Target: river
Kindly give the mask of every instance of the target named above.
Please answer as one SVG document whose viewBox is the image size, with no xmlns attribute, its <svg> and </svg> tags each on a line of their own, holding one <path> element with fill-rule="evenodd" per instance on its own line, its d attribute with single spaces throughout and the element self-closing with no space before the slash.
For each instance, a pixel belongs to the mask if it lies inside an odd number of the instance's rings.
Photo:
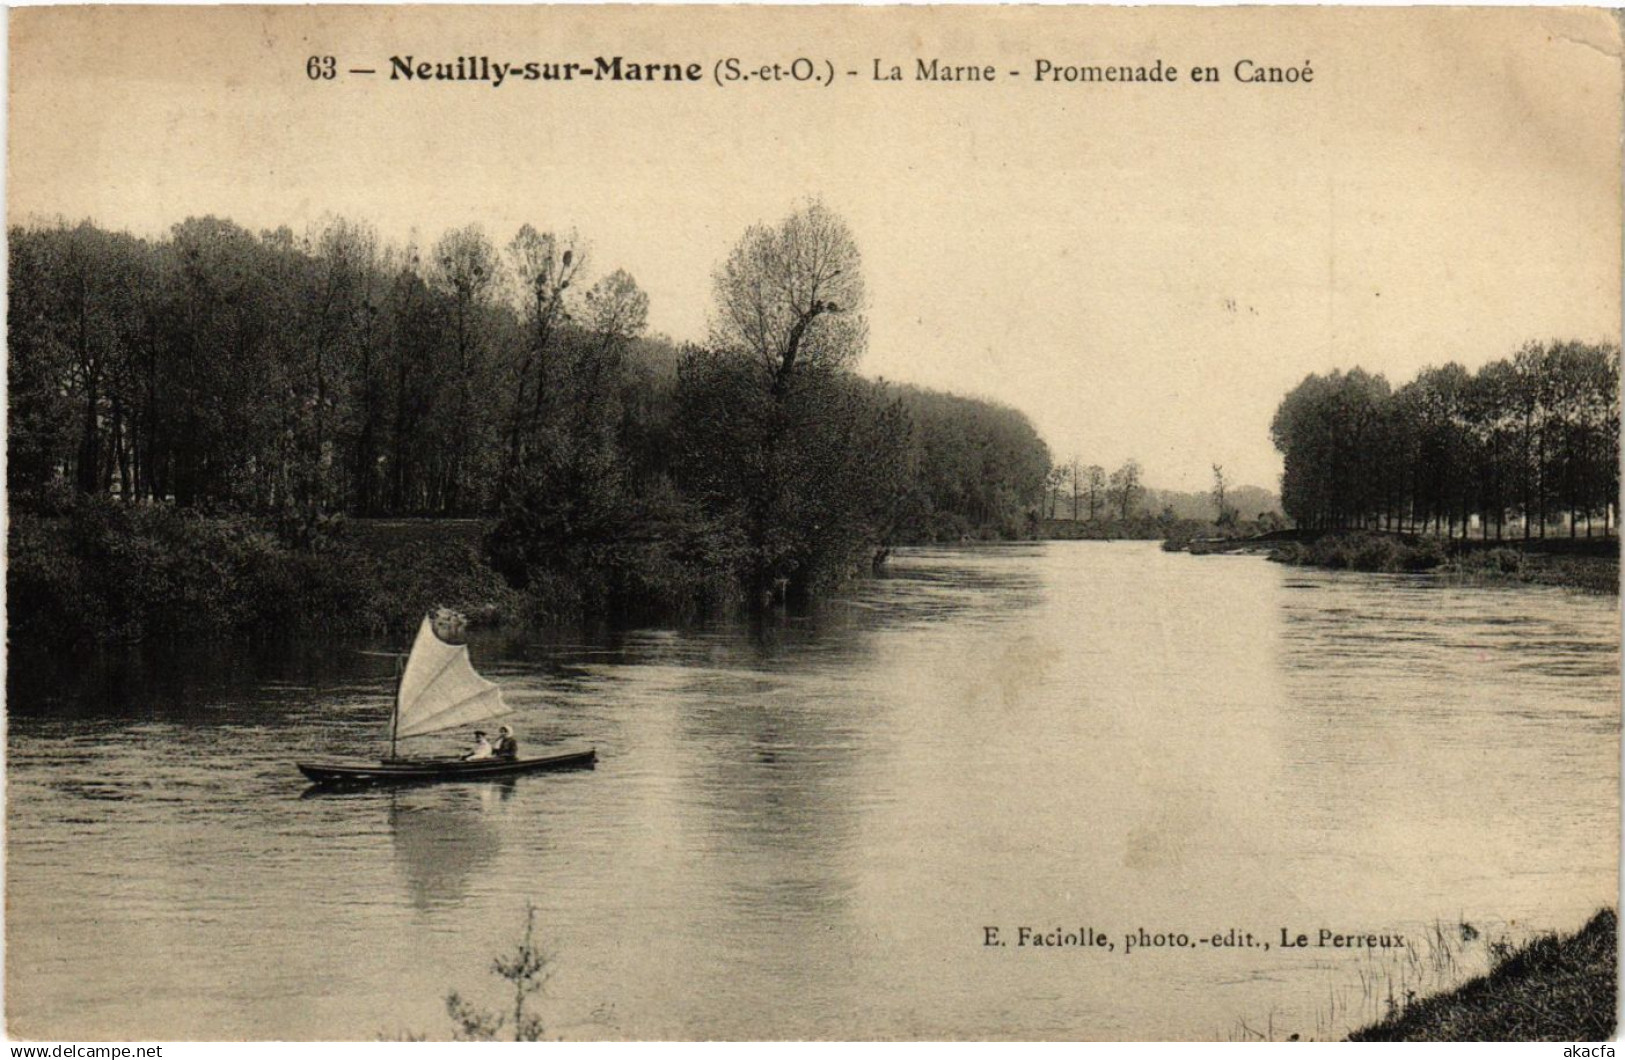
<svg viewBox="0 0 1625 1060">
<path fill-rule="evenodd" d="M 809 617 L 779 617 L 757 628 L 646 629 L 593 638 L 482 631 L 470 647 L 478 667 L 507 688 L 523 747 L 596 745 L 595 771 L 312 797 L 292 764 L 298 757 L 378 753 L 394 672 L 361 643 L 153 647 L 47 659 L 13 653 L 8 688 L 6 1003 L 12 1035 L 56 1040 L 446 1037 L 448 991 L 500 1011 L 508 998 L 489 963 L 518 940 L 530 902 L 553 969 L 540 1008 L 550 1035 L 568 1038 L 1192 1038 L 1342 1034 L 1406 991 L 1470 970 L 1494 942 L 1578 925 L 1618 893 L 1620 672 L 1617 600 L 1546 589 L 1449 586 L 1428 578 L 1285 569 L 1255 557 L 1166 554 L 1147 543 L 1061 543 L 899 551 L 889 573 Z M 1322 930 L 1405 936 L 1389 951 L 1280 944 Z M 1020 927 L 1104 936 L 1111 947 L 1017 945 Z M 1125 952 L 1125 936 L 1141 931 L 1204 941 Z"/>
</svg>

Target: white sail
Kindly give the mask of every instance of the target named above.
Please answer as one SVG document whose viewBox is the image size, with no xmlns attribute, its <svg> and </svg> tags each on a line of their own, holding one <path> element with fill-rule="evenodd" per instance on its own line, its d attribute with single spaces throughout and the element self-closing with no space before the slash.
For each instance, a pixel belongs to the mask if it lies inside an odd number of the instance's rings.
<svg viewBox="0 0 1625 1060">
<path fill-rule="evenodd" d="M 466 645 L 449 644 L 437 635 L 430 617 L 426 616 L 417 635 L 399 686 L 394 736 L 401 738 L 422 735 L 503 715 L 510 712 L 497 685 L 480 676 L 471 665 Z"/>
</svg>

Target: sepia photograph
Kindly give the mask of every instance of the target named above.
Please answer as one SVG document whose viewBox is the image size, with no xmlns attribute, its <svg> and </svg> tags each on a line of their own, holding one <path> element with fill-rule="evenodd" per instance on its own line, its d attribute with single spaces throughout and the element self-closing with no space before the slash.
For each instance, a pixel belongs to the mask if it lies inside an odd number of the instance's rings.
<svg viewBox="0 0 1625 1060">
<path fill-rule="evenodd" d="M 1617 1036 L 1621 811 L 1620 430 L 1623 54 L 1618 11 L 1563 7 L 629 6 L 37 6 L 7 13 L 4 1033 L 13 1042 L 1609 1041 Z"/>
</svg>

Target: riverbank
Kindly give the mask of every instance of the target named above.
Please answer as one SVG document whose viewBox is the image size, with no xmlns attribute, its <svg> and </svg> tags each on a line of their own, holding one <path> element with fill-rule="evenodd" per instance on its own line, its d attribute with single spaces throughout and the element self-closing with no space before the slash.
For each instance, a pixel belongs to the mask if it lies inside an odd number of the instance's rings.
<svg viewBox="0 0 1625 1060">
<path fill-rule="evenodd" d="M 1575 935 L 1540 937 L 1508 953 L 1489 974 L 1473 979 L 1451 992 L 1408 1005 L 1401 1013 L 1350 1035 L 1350 1041 L 1558 1041 L 1589 1042 L 1611 1040 L 1617 1031 L 1617 916 L 1613 909 L 1602 909 Z"/>
<path fill-rule="evenodd" d="M 1271 560 L 1291 565 L 1390 573 L 1433 573 L 1461 583 L 1546 585 L 1602 594 L 1619 593 L 1619 556 L 1617 539 L 1554 539 L 1523 541 L 1444 541 L 1431 537 L 1363 531 L 1308 532 L 1291 531 L 1230 545 L 1256 550 L 1269 549 Z"/>
<path fill-rule="evenodd" d="M 13 645 L 60 645 L 183 636 L 375 633 L 408 628 L 427 605 L 438 604 L 464 611 L 476 622 L 491 623 L 515 617 L 540 604 L 513 590 L 483 559 L 483 524 L 473 520 L 405 520 L 330 526 L 308 548 L 291 548 L 264 522 L 237 516 L 210 516 L 158 506 L 123 506 L 105 502 L 85 504 L 57 517 L 13 514 L 8 541 L 9 642 Z"/>
<path fill-rule="evenodd" d="M 540 567 L 520 589 L 492 566 L 486 545 L 490 522 L 482 519 L 337 519 L 325 524 L 301 547 L 295 547 L 268 521 L 240 515 L 212 515 L 166 506 L 128 506 L 97 499 L 52 516 L 13 513 L 8 540 L 9 643 L 14 646 L 52 647 L 184 637 L 284 638 L 346 634 L 408 634 L 427 608 L 443 605 L 465 613 L 476 626 L 620 620 L 650 615 L 686 617 L 739 602 L 734 572 L 691 535 L 677 533 L 606 546 L 588 562 Z"/>
<path fill-rule="evenodd" d="M 266 638 L 409 633 L 427 607 L 446 606 L 463 612 L 477 625 L 688 621 L 744 608 L 742 543 L 702 520 L 649 520 L 622 536 L 540 558 L 517 586 L 492 561 L 490 518 L 329 519 L 291 545 L 289 532 L 269 519 L 156 505 L 130 505 L 91 497 L 46 514 L 13 511 L 8 535 L 9 644 L 42 648 L 167 638 Z"/>
</svg>

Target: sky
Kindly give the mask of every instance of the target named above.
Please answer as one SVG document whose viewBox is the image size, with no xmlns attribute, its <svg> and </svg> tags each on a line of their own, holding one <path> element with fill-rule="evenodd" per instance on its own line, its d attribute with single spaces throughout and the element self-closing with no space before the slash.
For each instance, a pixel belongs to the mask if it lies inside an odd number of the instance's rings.
<svg viewBox="0 0 1625 1060">
<path fill-rule="evenodd" d="M 473 221 L 503 244 L 522 223 L 581 234 L 596 276 L 623 267 L 651 294 L 651 328 L 680 340 L 705 338 L 713 270 L 750 224 L 776 221 L 815 196 L 846 220 L 864 257 L 870 334 L 863 373 L 996 400 L 1027 413 L 1058 459 L 1113 466 L 1136 457 L 1152 486 L 1205 490 L 1217 462 L 1231 482 L 1277 487 L 1280 465 L 1267 431 L 1279 399 L 1309 373 L 1361 366 L 1402 382 L 1430 363 L 1484 364 L 1535 338 L 1618 342 L 1620 326 L 1620 41 L 1612 15 L 1559 9 L 528 9 L 41 9 L 12 11 L 8 216 L 13 223 L 62 216 L 155 236 L 189 215 L 218 214 L 250 228 L 307 227 L 329 213 L 371 222 L 387 240 L 426 242 Z M 437 61 L 473 54 L 514 61 L 590 60 L 597 55 L 701 63 L 702 84 L 411 83 L 387 79 L 391 55 Z M 1038 59 L 1059 65 L 1172 63 L 1183 75 L 1174 84 L 1034 84 Z M 785 64 L 800 55 L 838 71 L 834 84 L 711 82 L 718 60 Z M 916 59 L 995 66 L 994 83 L 931 83 L 912 79 Z M 1238 60 L 1314 71 L 1309 84 L 1241 84 L 1233 74 Z M 310 81 L 306 59 L 333 53 L 342 76 Z M 875 62 L 903 67 L 903 83 L 872 81 Z M 1191 83 L 1195 65 L 1219 67 L 1220 84 Z"/>
</svg>

